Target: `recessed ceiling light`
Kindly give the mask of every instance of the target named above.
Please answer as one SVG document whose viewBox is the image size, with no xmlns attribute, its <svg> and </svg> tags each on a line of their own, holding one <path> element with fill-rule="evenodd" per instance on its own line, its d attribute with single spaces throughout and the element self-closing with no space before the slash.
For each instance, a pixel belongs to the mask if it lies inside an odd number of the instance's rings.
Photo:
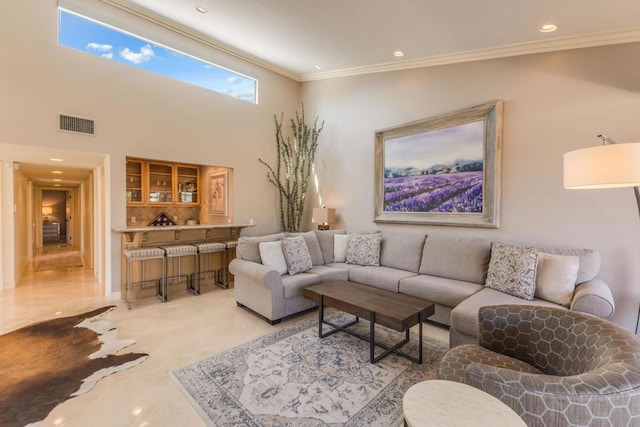
<svg viewBox="0 0 640 427">
<path fill-rule="evenodd" d="M 64 160 L 60 158 L 51 158 L 48 160 L 58 162 L 63 162 Z"/>
<path fill-rule="evenodd" d="M 60 182 L 63 180 L 59 179 L 53 179 L 54 182 Z"/>
<path fill-rule="evenodd" d="M 200 13 L 204 13 L 202 14 L 208 13 L 208 10 L 205 8 L 200 6 L 196 6 L 198 7 L 194 7 L 196 8 L 194 9 Z"/>
<path fill-rule="evenodd" d="M 54 187 L 59 187 L 62 185 L 58 184 L 53 184 Z"/>
<path fill-rule="evenodd" d="M 400 50 L 393 52 L 393 55 L 397 57 L 403 57 L 405 55 L 403 51 L 398 51 Z"/>
<path fill-rule="evenodd" d="M 323 68 L 319 65 L 314 65 L 314 67 L 316 70 L 320 70 Z"/>
<path fill-rule="evenodd" d="M 55 170 L 51 172 L 54 174 L 61 174 L 64 172 Z"/>
<path fill-rule="evenodd" d="M 539 27 L 539 31 L 545 33 L 556 31 L 558 28 L 558 26 L 554 24 L 545 24 Z"/>
</svg>

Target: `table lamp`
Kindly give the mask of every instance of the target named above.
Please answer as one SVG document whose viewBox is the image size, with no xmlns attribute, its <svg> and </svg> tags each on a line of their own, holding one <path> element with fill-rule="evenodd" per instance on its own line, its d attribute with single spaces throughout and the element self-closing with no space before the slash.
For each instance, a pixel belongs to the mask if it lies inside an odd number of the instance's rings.
<svg viewBox="0 0 640 427">
<path fill-rule="evenodd" d="M 565 153 L 563 162 L 564 170 L 564 188 L 569 189 L 595 189 L 629 187 L 633 187 L 640 215 L 640 192 L 638 187 L 640 183 L 640 143 L 630 143 L 618 144 L 612 139 L 604 135 L 598 135 L 602 140 L 602 146 L 581 149 Z M 640 309 L 639 311 L 636 328 L 636 334 L 640 334 Z"/>
<path fill-rule="evenodd" d="M 329 230 L 331 223 L 335 223 L 335 209 L 331 209 L 324 207 L 313 209 L 313 217 L 312 221 L 318 224 L 317 226 L 318 230 Z"/>
<path fill-rule="evenodd" d="M 53 211 L 51 206 L 42 206 L 42 212 L 45 221 L 48 221 L 48 215 L 52 215 Z"/>
</svg>

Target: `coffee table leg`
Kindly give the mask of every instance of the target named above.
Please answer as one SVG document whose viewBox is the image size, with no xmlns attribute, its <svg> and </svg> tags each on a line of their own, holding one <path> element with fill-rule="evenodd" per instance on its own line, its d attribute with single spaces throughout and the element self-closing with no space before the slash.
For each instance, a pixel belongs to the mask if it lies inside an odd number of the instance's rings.
<svg viewBox="0 0 640 427">
<path fill-rule="evenodd" d="M 370 363 L 375 363 L 375 354 L 374 350 L 375 346 L 375 312 L 371 311 L 373 312 L 370 312 Z"/>
<path fill-rule="evenodd" d="M 419 313 L 419 348 L 418 352 L 419 352 L 418 360 L 418 364 L 422 364 L 423 358 L 423 317 L 422 313 Z"/>
</svg>

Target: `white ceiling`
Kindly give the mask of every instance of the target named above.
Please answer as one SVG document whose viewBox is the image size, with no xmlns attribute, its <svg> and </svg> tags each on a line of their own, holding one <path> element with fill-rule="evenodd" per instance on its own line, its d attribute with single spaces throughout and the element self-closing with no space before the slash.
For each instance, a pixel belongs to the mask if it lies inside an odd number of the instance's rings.
<svg viewBox="0 0 640 427">
<path fill-rule="evenodd" d="M 640 40 L 640 1 L 636 0 L 327 0 L 320 1 L 301 0 L 102 0 L 204 38 L 211 43 L 233 51 L 240 56 L 302 81 L 341 75 L 505 56 L 520 54 Z M 556 32 L 544 34 L 537 30 L 544 23 L 555 23 L 560 27 Z M 397 59 L 391 53 L 400 49 L 407 55 Z M 205 14 L 197 13 L 194 6 L 202 6 L 209 11 Z M 321 66 L 322 70 L 314 69 L 315 64 Z"/>
<path fill-rule="evenodd" d="M 28 178 L 32 179 L 34 183 L 46 186 L 53 186 L 57 184 L 63 187 L 76 186 L 86 179 L 93 169 L 103 164 L 106 155 L 95 153 L 79 152 L 46 147 L 40 147 L 0 143 L 0 152 L 3 158 L 12 159 L 13 165 L 6 161 L 1 167 L 14 167 L 18 169 Z M 63 161 L 55 161 L 50 159 L 62 159 Z M 55 175 L 53 171 L 63 172 Z M 57 179 L 61 181 L 53 181 Z"/>
</svg>

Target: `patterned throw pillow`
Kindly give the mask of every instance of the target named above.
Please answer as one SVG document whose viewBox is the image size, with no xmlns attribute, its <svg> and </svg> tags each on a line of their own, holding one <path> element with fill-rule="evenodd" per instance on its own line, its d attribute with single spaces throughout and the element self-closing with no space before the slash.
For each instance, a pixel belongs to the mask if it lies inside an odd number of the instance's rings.
<svg viewBox="0 0 640 427">
<path fill-rule="evenodd" d="M 356 264 L 364 266 L 380 266 L 381 233 L 375 233 L 361 234 L 359 233 L 348 234 L 348 240 L 346 258 L 346 263 L 351 264 Z"/>
<path fill-rule="evenodd" d="M 310 254 L 304 238 L 300 235 L 282 239 L 282 247 L 289 275 L 294 275 L 308 270 L 312 268 L 312 262 Z"/>
<path fill-rule="evenodd" d="M 537 250 L 533 248 L 520 247 L 507 245 L 495 241 L 492 245 L 491 256 L 487 274 L 486 287 L 490 288 L 522 298 L 526 300 L 533 300 L 535 292 L 537 261 Z"/>
</svg>

